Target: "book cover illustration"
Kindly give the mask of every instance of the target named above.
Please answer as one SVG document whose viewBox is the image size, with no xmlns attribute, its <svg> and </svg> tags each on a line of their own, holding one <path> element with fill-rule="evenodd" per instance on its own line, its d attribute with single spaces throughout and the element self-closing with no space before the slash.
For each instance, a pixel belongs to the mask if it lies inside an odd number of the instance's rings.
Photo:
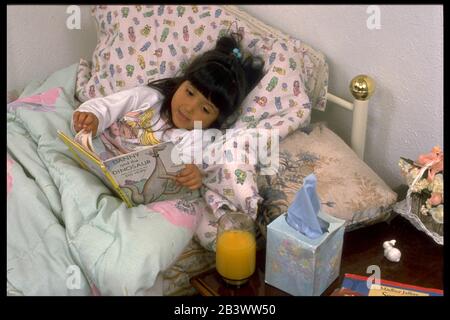
<svg viewBox="0 0 450 320">
<path fill-rule="evenodd" d="M 122 199 L 129 207 L 159 201 L 177 198 L 185 198 L 193 197 L 196 192 L 175 183 L 174 176 L 185 167 L 180 163 L 175 163 L 172 159 L 172 150 L 175 145 L 171 142 L 164 142 L 157 145 L 149 146 L 130 153 L 120 155 L 104 160 L 98 155 L 102 152 L 101 144 L 92 139 L 91 134 L 87 134 L 81 131 L 73 139 L 66 135 L 62 132 L 58 130 L 58 135 L 76 156 L 82 166 L 97 175 L 108 187 L 117 192 Z"/>
<path fill-rule="evenodd" d="M 443 296 L 443 290 L 423 287 L 386 280 L 381 279 L 379 286 L 372 281 L 368 281 L 368 277 L 351 274 L 345 274 L 342 286 L 344 288 L 358 293 L 364 296 Z"/>
</svg>

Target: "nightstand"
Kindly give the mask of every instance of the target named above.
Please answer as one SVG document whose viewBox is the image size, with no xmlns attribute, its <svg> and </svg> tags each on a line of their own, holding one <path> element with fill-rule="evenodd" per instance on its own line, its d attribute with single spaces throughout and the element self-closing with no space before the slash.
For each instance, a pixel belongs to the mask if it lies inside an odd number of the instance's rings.
<svg viewBox="0 0 450 320">
<path fill-rule="evenodd" d="M 430 288 L 443 289 L 443 246 L 437 244 L 425 234 L 419 231 L 401 216 L 397 216 L 391 220 L 345 233 L 341 265 L 340 275 L 322 295 L 327 296 L 340 286 L 346 272 L 365 276 L 373 275 L 367 272 L 367 268 L 372 265 L 379 266 L 382 279 L 405 283 Z M 264 282 L 265 256 L 265 250 L 257 252 L 257 264 L 256 271 L 248 282 L 239 288 L 233 288 L 225 283 L 214 268 L 191 278 L 190 283 L 202 296 L 287 296 L 288 294 Z M 386 240 L 397 239 L 396 247 L 403 253 L 400 262 L 396 263 L 388 261 L 384 256 L 382 244 Z"/>
<path fill-rule="evenodd" d="M 264 282 L 265 266 L 265 250 L 258 250 L 256 257 L 256 268 L 255 272 L 251 277 L 248 282 L 240 287 L 234 287 L 227 284 L 218 273 L 215 268 L 209 270 L 191 278 L 190 281 L 191 285 L 203 296 L 286 296 L 290 295 Z"/>
</svg>

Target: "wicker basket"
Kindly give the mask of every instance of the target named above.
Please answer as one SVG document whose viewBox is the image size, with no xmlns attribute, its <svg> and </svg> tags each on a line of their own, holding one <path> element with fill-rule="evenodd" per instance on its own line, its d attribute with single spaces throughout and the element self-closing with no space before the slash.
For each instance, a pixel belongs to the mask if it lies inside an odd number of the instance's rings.
<svg viewBox="0 0 450 320">
<path fill-rule="evenodd" d="M 431 237 L 432 237 L 435 242 L 443 246 L 443 223 L 439 223 L 430 215 L 425 215 L 420 212 L 421 207 L 425 204 L 426 198 L 422 197 L 416 193 L 412 193 L 410 197 L 410 202 L 408 207 L 408 198 L 394 205 L 394 211 L 398 213 L 407 219 L 419 230 L 424 232 Z"/>
<path fill-rule="evenodd" d="M 441 236 L 443 236 L 443 223 L 440 223 L 436 221 L 435 220 L 431 215 L 425 215 L 421 213 L 420 214 L 420 209 L 425 203 L 426 199 L 417 194 L 412 194 L 411 198 L 411 213 L 414 214 L 419 217 L 419 218 L 426 228 L 431 231 L 436 233 Z"/>
<path fill-rule="evenodd" d="M 405 200 L 394 205 L 394 210 L 402 215 L 406 218 L 418 229 L 424 232 L 433 238 L 435 242 L 443 245 L 443 212 L 441 215 L 440 208 L 443 211 L 443 203 L 436 208 L 429 210 L 426 206 L 426 202 L 430 196 L 430 189 L 424 189 L 422 185 L 417 186 L 420 180 L 428 179 L 428 174 L 431 168 L 435 171 L 434 174 L 440 174 L 443 170 L 443 153 L 439 146 L 432 148 L 432 153 L 428 155 L 423 155 L 419 157 L 422 163 L 427 160 L 425 164 L 418 164 L 409 159 L 401 158 L 399 165 L 405 175 L 413 169 L 419 170 L 412 181 L 408 182 L 409 186 Z M 420 190 L 420 193 L 414 192 L 412 190 Z M 437 184 L 437 190 L 442 191 Z M 436 192 L 433 183 L 432 189 Z"/>
</svg>

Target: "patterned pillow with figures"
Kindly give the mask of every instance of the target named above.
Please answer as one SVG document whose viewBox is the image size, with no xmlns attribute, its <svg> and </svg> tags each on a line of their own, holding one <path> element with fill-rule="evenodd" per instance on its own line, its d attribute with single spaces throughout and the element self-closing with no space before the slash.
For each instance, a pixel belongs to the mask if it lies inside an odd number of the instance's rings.
<svg viewBox="0 0 450 320">
<path fill-rule="evenodd" d="M 265 76 L 244 101 L 239 111 L 230 119 L 226 125 L 244 128 L 278 128 L 282 139 L 296 129 L 309 123 L 310 110 L 313 106 L 322 110 L 325 105 L 328 73 L 326 65 L 318 53 L 299 40 L 273 32 L 269 27 L 263 28 L 247 15 L 231 6 L 161 5 L 100 5 L 92 7 L 92 14 L 97 26 L 98 43 L 91 62 L 81 61 L 77 81 L 77 98 L 82 101 L 101 96 L 139 85 L 144 85 L 149 81 L 174 76 L 179 72 L 196 56 L 214 47 L 217 38 L 230 32 L 236 32 L 242 35 L 242 48 L 249 53 L 261 56 L 265 61 Z M 316 69 L 320 67 L 320 76 L 316 75 Z M 312 101 L 308 96 L 315 96 Z"/>
</svg>

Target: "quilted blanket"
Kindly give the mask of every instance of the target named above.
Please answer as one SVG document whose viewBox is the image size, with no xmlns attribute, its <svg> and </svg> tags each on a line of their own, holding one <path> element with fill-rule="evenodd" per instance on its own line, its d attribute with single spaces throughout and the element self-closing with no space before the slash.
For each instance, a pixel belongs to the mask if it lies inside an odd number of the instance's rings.
<svg viewBox="0 0 450 320">
<path fill-rule="evenodd" d="M 152 288 L 159 272 L 168 268 L 172 264 L 192 238 L 196 213 L 188 210 L 169 217 L 144 205 L 130 209 L 105 186 L 97 177 L 81 168 L 65 145 L 56 136 L 57 129 L 70 134 L 70 120 L 72 112 L 79 105 L 74 98 L 77 63 L 53 74 L 44 81 L 34 81 L 29 84 L 18 99 L 7 105 L 7 287 L 9 295 L 144 295 Z"/>
</svg>

